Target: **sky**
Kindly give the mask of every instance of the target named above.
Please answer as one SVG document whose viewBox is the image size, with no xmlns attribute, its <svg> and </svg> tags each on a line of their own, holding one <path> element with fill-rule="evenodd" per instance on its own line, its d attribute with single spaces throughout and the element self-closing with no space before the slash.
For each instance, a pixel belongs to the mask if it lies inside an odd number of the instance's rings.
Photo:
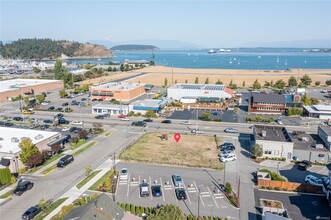
<svg viewBox="0 0 331 220">
<path fill-rule="evenodd" d="M 101 1 L 83 0 L 56 1 L 0 0 L 0 40 L 15 40 L 21 38 L 46 38 L 72 40 L 82 42 L 93 40 L 106 40 L 114 42 L 133 42 L 139 40 L 171 40 L 187 42 L 206 48 L 217 47 L 239 47 L 255 42 L 259 43 L 266 42 L 300 41 L 322 39 L 331 41 L 331 0 L 298 0 L 294 1 L 276 0 L 262 0 L 258 1 L 246 0 L 200 0 L 161 0 L 149 0 L 145 1 L 135 0 L 130 1 L 124 0 L 105 0 Z"/>
</svg>

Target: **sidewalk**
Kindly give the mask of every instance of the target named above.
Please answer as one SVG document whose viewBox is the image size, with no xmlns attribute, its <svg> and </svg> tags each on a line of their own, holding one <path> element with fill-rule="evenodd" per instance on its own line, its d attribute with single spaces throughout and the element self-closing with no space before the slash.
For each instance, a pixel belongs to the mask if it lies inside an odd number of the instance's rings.
<svg viewBox="0 0 331 220">
<path fill-rule="evenodd" d="M 113 164 L 113 160 L 109 159 L 102 164 L 97 168 L 94 170 L 102 170 L 94 177 L 82 187 L 79 190 L 76 186 L 76 185 L 71 188 L 65 193 L 60 197 L 58 199 L 67 197 L 69 198 L 62 203 L 62 204 L 52 211 L 49 215 L 44 218 L 45 220 L 49 220 L 50 219 L 59 212 L 62 208 L 63 207 L 70 204 L 82 195 L 86 191 L 105 174 L 109 171 L 109 169 Z M 119 161 L 115 161 L 116 164 Z"/>
</svg>

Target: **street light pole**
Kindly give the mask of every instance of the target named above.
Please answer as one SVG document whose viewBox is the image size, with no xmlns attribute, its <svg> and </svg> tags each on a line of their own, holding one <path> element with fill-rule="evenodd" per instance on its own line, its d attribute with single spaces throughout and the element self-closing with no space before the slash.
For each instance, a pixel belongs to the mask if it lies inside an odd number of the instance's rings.
<svg viewBox="0 0 331 220">
<path fill-rule="evenodd" d="M 277 173 L 279 176 L 279 164 L 281 163 L 280 160 L 277 164 Z"/>
<path fill-rule="evenodd" d="M 199 220 L 200 212 L 200 187 L 198 190 L 198 218 Z"/>
<path fill-rule="evenodd" d="M 224 173 L 223 184 L 225 187 L 225 183 L 226 169 L 226 162 L 224 162 Z"/>
</svg>

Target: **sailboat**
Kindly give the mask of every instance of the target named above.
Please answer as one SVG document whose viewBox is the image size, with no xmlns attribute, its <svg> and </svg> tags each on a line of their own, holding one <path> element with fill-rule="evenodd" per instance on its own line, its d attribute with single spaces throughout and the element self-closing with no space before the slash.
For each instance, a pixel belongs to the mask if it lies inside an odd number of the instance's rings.
<svg viewBox="0 0 331 220">
<path fill-rule="evenodd" d="M 231 57 L 229 63 L 232 64 L 232 60 Z"/>
<path fill-rule="evenodd" d="M 279 63 L 279 57 L 277 57 L 277 63 Z"/>
<path fill-rule="evenodd" d="M 259 54 L 258 58 L 261 59 L 261 56 Z"/>
<path fill-rule="evenodd" d="M 240 65 L 240 59 L 238 59 L 238 65 Z"/>
<path fill-rule="evenodd" d="M 287 61 L 286 59 L 285 64 L 287 67 Z"/>
<path fill-rule="evenodd" d="M 307 63 L 306 58 L 305 59 L 304 63 Z"/>
<path fill-rule="evenodd" d="M 152 54 L 151 58 L 154 59 L 155 58 L 154 51 L 152 48 Z"/>
</svg>

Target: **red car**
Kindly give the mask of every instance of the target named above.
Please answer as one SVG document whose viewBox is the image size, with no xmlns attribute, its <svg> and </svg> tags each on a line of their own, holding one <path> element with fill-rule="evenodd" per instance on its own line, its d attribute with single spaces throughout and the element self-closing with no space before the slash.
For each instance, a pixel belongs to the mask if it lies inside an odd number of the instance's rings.
<svg viewBox="0 0 331 220">
<path fill-rule="evenodd" d="M 117 117 L 119 118 L 127 118 L 125 117 L 127 116 L 122 114 Z"/>
</svg>

